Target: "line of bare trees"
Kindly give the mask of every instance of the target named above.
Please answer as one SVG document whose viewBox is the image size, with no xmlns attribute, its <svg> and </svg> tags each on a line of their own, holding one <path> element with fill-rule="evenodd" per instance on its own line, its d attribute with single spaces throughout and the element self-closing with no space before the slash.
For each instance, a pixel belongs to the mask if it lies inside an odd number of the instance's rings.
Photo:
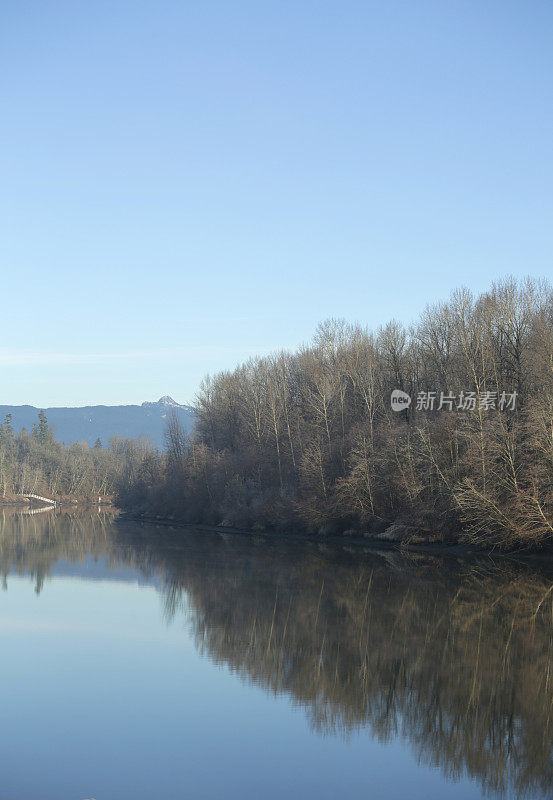
<svg viewBox="0 0 553 800">
<path fill-rule="evenodd" d="M 32 430 L 28 432 L 24 429 L 19 433 L 15 434 L 9 414 L 0 425 L 0 503 L 13 501 L 19 495 L 30 492 L 75 501 L 96 500 L 98 496 L 107 497 L 113 494 L 123 474 L 132 475 L 132 464 L 143 460 L 144 454 L 149 451 L 146 445 L 138 441 L 113 439 L 107 448 L 102 447 L 100 441 L 93 449 L 85 443 L 76 443 L 70 446 L 65 446 L 56 440 L 42 410 Z"/>
<path fill-rule="evenodd" d="M 256 358 L 236 368 L 205 379 L 197 397 L 197 431 L 189 441 L 175 418 L 168 425 L 166 454 L 145 453 L 122 478 L 119 495 L 124 507 L 185 520 L 257 528 L 304 529 L 321 533 L 350 532 L 379 533 L 392 523 L 402 519 L 405 535 L 443 541 L 462 538 L 487 546 L 536 547 L 553 540 L 553 292 L 546 282 L 506 279 L 476 298 L 466 288 L 454 292 L 449 301 L 428 307 L 416 324 L 408 328 L 394 321 L 375 332 L 336 319 L 320 325 L 311 344 L 296 352 Z M 413 402 L 399 414 L 391 409 L 390 396 L 395 388 L 410 394 Z"/>
</svg>

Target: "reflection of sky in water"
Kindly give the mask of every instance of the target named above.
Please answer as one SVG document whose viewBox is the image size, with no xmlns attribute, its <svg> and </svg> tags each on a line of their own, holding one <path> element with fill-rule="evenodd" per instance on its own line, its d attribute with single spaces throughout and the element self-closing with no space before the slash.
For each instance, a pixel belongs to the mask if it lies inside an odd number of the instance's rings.
<svg viewBox="0 0 553 800">
<path fill-rule="evenodd" d="M 164 623 L 160 599 L 155 590 L 122 583 L 57 579 L 47 582 L 38 599 L 28 579 L 10 577 L 9 590 L 0 595 L 0 685 L 4 687 L 2 702 L 2 797 L 17 800 L 67 800 L 92 796 L 101 800 L 169 798 L 394 797 L 444 797 L 441 774 L 417 767 L 406 749 L 396 744 L 382 746 L 363 734 L 345 742 L 338 737 L 322 737 L 310 732 L 304 715 L 283 698 L 276 700 L 198 656 L 182 625 Z M 459 785 L 447 787 L 453 797 L 480 797 L 480 793 Z"/>
<path fill-rule="evenodd" d="M 0 755 L 2 800 L 142 800 L 188 798 L 333 798 L 463 798 L 482 797 L 480 785 L 466 779 L 448 783 L 442 769 L 418 765 L 413 746 L 397 738 L 383 745 L 364 728 L 346 737 L 314 731 L 304 710 L 287 694 L 275 695 L 237 677 L 227 668 L 199 655 L 188 616 L 178 612 L 168 623 L 164 596 L 133 569 L 115 565 L 112 580 L 105 580 L 108 561 L 102 559 L 74 565 L 80 577 L 63 574 L 47 578 L 38 597 L 30 576 L 9 575 L 7 591 L 0 592 L 0 681 L 2 704 Z M 70 572 L 71 562 L 62 562 L 60 572 Z"/>
</svg>

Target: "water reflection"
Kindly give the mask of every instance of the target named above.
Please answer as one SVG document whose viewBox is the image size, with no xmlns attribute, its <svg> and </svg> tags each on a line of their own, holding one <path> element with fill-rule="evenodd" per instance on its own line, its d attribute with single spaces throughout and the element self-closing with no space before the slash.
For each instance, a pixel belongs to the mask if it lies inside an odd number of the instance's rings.
<svg viewBox="0 0 553 800">
<path fill-rule="evenodd" d="M 394 551 L 366 552 L 224 535 L 175 531 L 113 520 L 110 515 L 57 514 L 26 517 L 5 514 L 0 517 L 0 571 L 6 584 L 10 572 L 29 573 L 39 592 L 46 577 L 61 559 L 74 566 L 91 557 L 103 560 L 107 571 L 130 567 L 161 588 L 167 620 L 186 614 L 198 648 L 207 656 L 269 692 L 288 695 L 305 710 L 314 729 L 321 733 L 347 736 L 358 727 L 368 727 L 380 741 L 404 736 L 423 762 L 439 766 L 448 779 L 470 774 L 489 793 L 550 797 L 553 783 L 553 575 L 549 564 L 475 560 L 400 555 Z"/>
</svg>

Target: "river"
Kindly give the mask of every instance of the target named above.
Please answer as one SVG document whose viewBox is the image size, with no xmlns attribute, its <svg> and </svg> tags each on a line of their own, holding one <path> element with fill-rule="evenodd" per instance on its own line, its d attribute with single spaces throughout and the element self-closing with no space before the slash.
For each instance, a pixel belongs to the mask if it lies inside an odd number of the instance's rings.
<svg viewBox="0 0 553 800">
<path fill-rule="evenodd" d="M 449 557 L 341 547 L 319 543 L 182 530 L 126 521 L 104 512 L 47 510 L 43 513 L 0 512 L 0 582 L 1 800 L 205 800 L 383 798 L 468 799 L 486 797 L 553 797 L 553 568 L 546 562 Z"/>
</svg>

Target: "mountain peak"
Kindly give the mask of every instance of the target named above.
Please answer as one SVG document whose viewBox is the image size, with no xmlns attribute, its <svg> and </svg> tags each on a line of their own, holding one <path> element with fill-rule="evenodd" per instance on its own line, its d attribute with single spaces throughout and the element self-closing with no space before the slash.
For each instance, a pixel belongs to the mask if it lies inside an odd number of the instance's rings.
<svg viewBox="0 0 553 800">
<path fill-rule="evenodd" d="M 142 403 L 142 407 L 162 406 L 169 407 L 182 408 L 184 407 L 179 404 L 172 398 L 168 395 L 166 395 L 161 397 L 158 401 L 146 401 Z"/>
</svg>

